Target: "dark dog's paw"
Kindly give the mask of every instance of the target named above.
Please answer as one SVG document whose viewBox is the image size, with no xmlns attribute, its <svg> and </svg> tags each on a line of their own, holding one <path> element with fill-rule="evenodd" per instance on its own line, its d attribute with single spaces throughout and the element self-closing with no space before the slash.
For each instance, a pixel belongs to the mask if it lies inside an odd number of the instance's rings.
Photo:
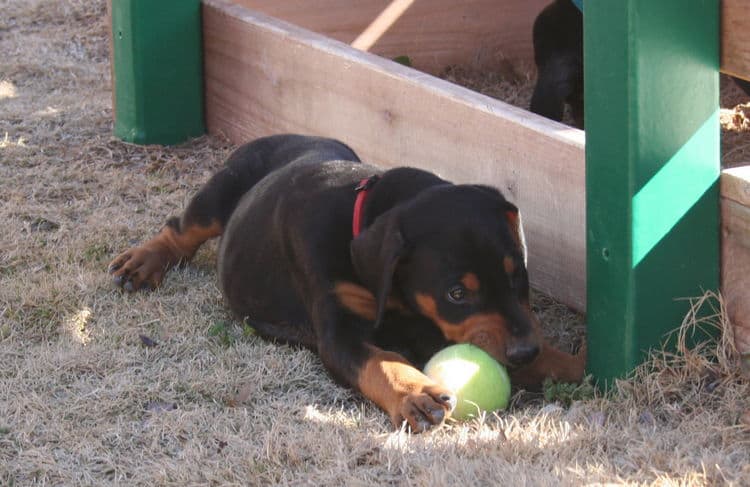
<svg viewBox="0 0 750 487">
<path fill-rule="evenodd" d="M 170 258 L 160 251 L 144 247 L 135 247 L 122 253 L 111 262 L 108 268 L 108 272 L 113 275 L 113 281 L 115 285 L 129 292 L 154 289 L 160 284 L 166 271 L 170 265 Z"/>
<path fill-rule="evenodd" d="M 440 386 L 428 386 L 420 393 L 407 394 L 402 400 L 399 412 L 391 417 L 395 427 L 399 427 L 405 420 L 412 433 L 421 433 L 443 423 L 456 406 L 457 400 L 454 394 Z"/>
</svg>

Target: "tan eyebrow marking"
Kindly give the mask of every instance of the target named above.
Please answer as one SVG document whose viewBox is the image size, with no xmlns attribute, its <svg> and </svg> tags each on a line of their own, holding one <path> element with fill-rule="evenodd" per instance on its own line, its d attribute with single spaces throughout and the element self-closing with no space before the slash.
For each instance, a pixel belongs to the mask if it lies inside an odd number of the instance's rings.
<svg viewBox="0 0 750 487">
<path fill-rule="evenodd" d="M 474 292 L 479 291 L 480 287 L 480 282 L 476 274 L 470 272 L 465 274 L 464 274 L 460 280 L 467 290 Z"/>
</svg>

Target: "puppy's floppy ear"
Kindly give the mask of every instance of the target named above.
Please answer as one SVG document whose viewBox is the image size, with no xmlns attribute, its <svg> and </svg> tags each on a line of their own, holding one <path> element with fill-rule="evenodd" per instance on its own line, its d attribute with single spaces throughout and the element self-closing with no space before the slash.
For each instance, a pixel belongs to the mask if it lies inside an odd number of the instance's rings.
<svg viewBox="0 0 750 487">
<path fill-rule="evenodd" d="M 472 185 L 476 188 L 499 199 L 502 203 L 504 216 L 508 224 L 511 235 L 516 243 L 522 255 L 525 266 L 527 263 L 527 250 L 525 238 L 522 225 L 521 216 L 518 208 L 513 204 L 506 200 L 500 191 L 493 187 L 482 185 Z"/>
<path fill-rule="evenodd" d="M 504 215 L 512 235 L 518 246 L 523 258 L 525 266 L 527 263 L 527 250 L 524 232 L 523 231 L 521 216 L 517 207 L 511 203 L 506 201 L 505 204 Z"/>
<path fill-rule="evenodd" d="M 398 261 L 405 247 L 405 242 L 398 223 L 398 213 L 392 209 L 377 218 L 373 224 L 351 242 L 350 251 L 352 262 L 356 273 L 363 283 L 376 296 L 377 311 L 374 325 L 376 329 L 380 325 L 385 309 L 387 300 L 391 290 L 393 278 Z"/>
</svg>

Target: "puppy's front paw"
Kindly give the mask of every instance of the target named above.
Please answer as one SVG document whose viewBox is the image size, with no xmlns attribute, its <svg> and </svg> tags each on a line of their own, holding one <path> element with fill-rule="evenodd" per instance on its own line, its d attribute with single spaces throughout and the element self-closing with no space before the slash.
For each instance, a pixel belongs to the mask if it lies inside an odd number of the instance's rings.
<svg viewBox="0 0 750 487">
<path fill-rule="evenodd" d="M 439 386 L 427 386 L 419 393 L 409 393 L 403 397 L 398 412 L 390 416 L 395 427 L 400 427 L 405 420 L 413 433 L 421 433 L 443 423 L 456 406 L 457 400 L 454 394 L 448 390 Z"/>
<path fill-rule="evenodd" d="M 115 285 L 129 292 L 133 292 L 142 289 L 154 289 L 160 284 L 165 273 L 172 264 L 170 255 L 166 252 L 143 246 L 130 249 L 122 253 L 111 262 L 108 268 L 109 273 L 113 275 L 113 281 Z"/>
</svg>

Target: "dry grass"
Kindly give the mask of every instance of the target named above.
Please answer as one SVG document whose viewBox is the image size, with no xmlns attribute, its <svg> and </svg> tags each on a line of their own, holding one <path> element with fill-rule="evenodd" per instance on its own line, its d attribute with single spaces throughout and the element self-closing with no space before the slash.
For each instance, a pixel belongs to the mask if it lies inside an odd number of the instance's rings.
<svg viewBox="0 0 750 487">
<path fill-rule="evenodd" d="M 225 311 L 213 271 L 214 245 L 202 250 L 193 264 L 172 273 L 162 288 L 152 294 L 124 295 L 112 288 L 104 269 L 111 256 L 137 239 L 148 237 L 170 214 L 178 213 L 194 189 L 221 163 L 232 146 L 215 137 L 204 137 L 178 147 L 137 147 L 113 140 L 104 1 L 0 0 L 0 222 L 0 419 L 0 485 L 372 485 L 573 485 L 607 483 L 675 485 L 746 484 L 750 481 L 747 412 L 750 407 L 750 386 L 737 373 L 737 358 L 729 339 L 675 356 L 658 356 L 633 380 L 621 381 L 611 396 L 593 398 L 564 407 L 527 393 L 517 394 L 512 410 L 471 423 L 451 425 L 418 437 L 391 431 L 386 416 L 362 399 L 332 383 L 313 354 L 264 342 L 245 332 Z M 539 310 L 560 342 L 572 347 L 580 338 L 584 321 L 557 304 L 537 296 Z M 718 313 L 710 321 L 725 331 L 731 330 Z M 690 318 L 682 330 L 691 330 L 697 321 Z M 704 308 L 718 301 L 706 297 Z"/>
<path fill-rule="evenodd" d="M 731 167 L 750 164 L 750 96 L 742 91 L 728 76 L 722 75 L 721 92 L 721 111 L 720 115 L 722 131 L 722 166 Z"/>
</svg>

